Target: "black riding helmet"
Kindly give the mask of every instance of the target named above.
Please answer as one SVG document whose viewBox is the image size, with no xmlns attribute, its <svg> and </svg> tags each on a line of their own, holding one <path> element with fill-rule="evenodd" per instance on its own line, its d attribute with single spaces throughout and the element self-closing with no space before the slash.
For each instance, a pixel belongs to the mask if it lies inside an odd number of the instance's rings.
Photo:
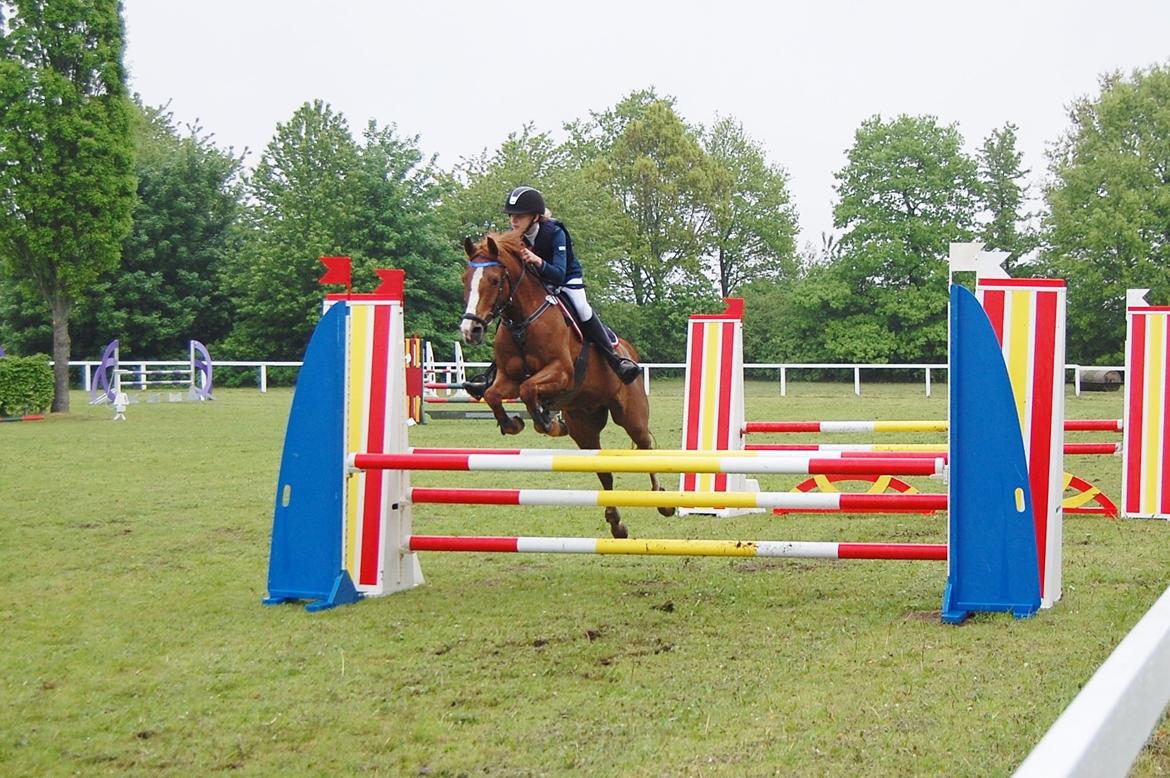
<svg viewBox="0 0 1170 778">
<path fill-rule="evenodd" d="M 546 207 L 541 191 L 529 186 L 519 186 L 512 190 L 507 196 L 504 208 L 506 214 L 544 214 Z"/>
</svg>

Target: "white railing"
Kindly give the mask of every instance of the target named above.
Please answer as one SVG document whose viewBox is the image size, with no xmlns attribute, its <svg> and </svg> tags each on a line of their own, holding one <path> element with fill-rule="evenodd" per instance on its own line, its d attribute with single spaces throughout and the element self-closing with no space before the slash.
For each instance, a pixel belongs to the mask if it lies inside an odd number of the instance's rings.
<svg viewBox="0 0 1170 778">
<path fill-rule="evenodd" d="M 261 392 L 266 392 L 268 383 L 267 370 L 271 367 L 299 367 L 304 363 L 300 361 L 225 361 L 213 360 L 213 367 L 217 370 L 224 367 L 249 368 L 257 370 L 257 386 Z M 152 370 L 161 370 L 179 367 L 189 372 L 190 362 L 183 360 L 119 360 L 119 367 L 136 375 Z M 70 361 L 69 366 L 81 368 L 82 386 L 85 391 L 90 391 L 93 385 L 94 370 L 102 363 L 96 359 L 86 361 Z M 147 388 L 131 375 L 123 378 L 123 385 L 129 388 Z"/>
<path fill-rule="evenodd" d="M 779 390 L 780 396 L 787 396 L 789 371 L 810 370 L 840 370 L 853 372 L 854 395 L 861 396 L 861 371 L 900 370 L 923 370 L 925 396 L 932 396 L 932 371 L 947 371 L 947 365 L 942 363 L 745 363 L 745 371 L 778 370 Z M 267 391 L 267 370 L 271 367 L 301 367 L 302 361 L 222 361 L 214 360 L 214 367 L 248 368 L 257 370 L 257 386 L 262 393 Z M 123 368 L 137 372 L 174 367 L 189 369 L 189 362 L 182 360 L 136 360 L 119 362 Z M 1064 368 L 1073 371 L 1074 394 L 1080 397 L 1082 374 L 1087 371 L 1115 371 L 1124 374 L 1124 366 L 1086 366 L 1068 363 Z M 645 386 L 648 395 L 653 370 L 662 369 L 683 370 L 687 364 L 679 362 L 663 363 L 642 363 Z M 70 366 L 81 368 L 83 387 L 88 392 L 92 385 L 93 371 L 101 362 L 93 361 L 70 361 Z M 456 368 L 455 362 L 434 362 L 434 369 L 438 372 Z M 463 368 L 482 369 L 487 366 L 488 362 L 463 362 Z"/>
<path fill-rule="evenodd" d="M 1120 643 L 1047 732 L 1014 774 L 1019 778 L 1054 778 L 1060 776 L 1123 776 L 1128 772 L 1170 702 L 1170 590 L 1167 590 Z"/>
</svg>

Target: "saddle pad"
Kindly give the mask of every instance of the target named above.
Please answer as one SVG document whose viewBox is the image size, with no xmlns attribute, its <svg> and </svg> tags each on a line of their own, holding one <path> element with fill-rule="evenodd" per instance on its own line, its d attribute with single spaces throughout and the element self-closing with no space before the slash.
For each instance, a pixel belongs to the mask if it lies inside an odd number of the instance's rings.
<svg viewBox="0 0 1170 778">
<path fill-rule="evenodd" d="M 559 296 L 554 296 L 550 295 L 550 299 L 554 300 L 556 304 L 559 308 L 566 322 L 570 327 L 578 341 L 584 340 L 580 327 L 573 312 Z M 611 345 L 616 347 L 618 343 L 618 337 L 614 331 L 607 325 L 603 321 L 602 325 Z"/>
</svg>

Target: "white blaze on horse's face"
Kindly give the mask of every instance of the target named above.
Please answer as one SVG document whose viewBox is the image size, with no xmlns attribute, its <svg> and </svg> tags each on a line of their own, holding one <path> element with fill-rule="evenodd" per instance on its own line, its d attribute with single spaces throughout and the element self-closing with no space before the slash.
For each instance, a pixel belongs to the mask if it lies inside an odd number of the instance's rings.
<svg viewBox="0 0 1170 778">
<path fill-rule="evenodd" d="M 476 268 L 468 285 L 468 294 L 465 315 L 477 316 L 480 294 L 480 286 L 483 276 L 483 268 Z M 482 325 L 471 319 L 464 318 L 461 323 L 460 328 L 462 336 L 465 342 L 471 344 L 477 344 L 481 342 L 484 334 Z"/>
</svg>

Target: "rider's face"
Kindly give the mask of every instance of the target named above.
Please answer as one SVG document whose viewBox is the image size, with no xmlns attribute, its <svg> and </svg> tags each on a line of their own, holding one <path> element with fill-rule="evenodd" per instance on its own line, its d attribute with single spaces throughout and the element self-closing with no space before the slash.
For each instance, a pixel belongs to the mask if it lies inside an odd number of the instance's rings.
<svg viewBox="0 0 1170 778">
<path fill-rule="evenodd" d="M 512 228 L 521 232 L 526 232 L 531 226 L 536 217 L 536 214 L 510 214 L 510 219 Z"/>
</svg>

